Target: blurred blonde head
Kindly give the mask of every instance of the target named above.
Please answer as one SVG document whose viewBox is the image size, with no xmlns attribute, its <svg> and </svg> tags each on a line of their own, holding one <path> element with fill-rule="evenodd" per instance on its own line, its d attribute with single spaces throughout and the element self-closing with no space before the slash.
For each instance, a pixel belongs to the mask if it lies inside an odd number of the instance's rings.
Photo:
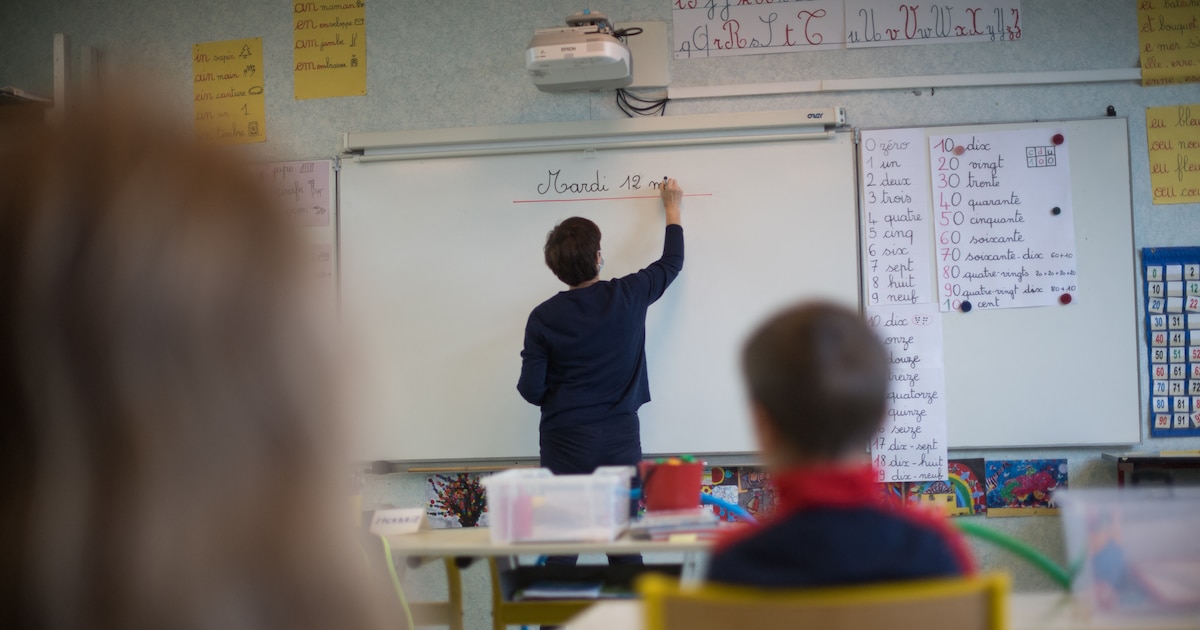
<svg viewBox="0 0 1200 630">
<path fill-rule="evenodd" d="M 346 548 L 344 493 L 337 485 L 340 437 L 333 423 L 328 363 L 309 313 L 303 246 L 295 227 L 232 156 L 197 146 L 151 116 L 105 108 L 74 117 L 52 130 L 32 130 L 20 139 L 0 140 L 0 402 L 4 436 L 0 441 L 0 488 L 5 514 L 0 526 L 0 628 L 112 629 L 373 628 L 379 610 L 360 587 L 356 550 Z"/>
</svg>

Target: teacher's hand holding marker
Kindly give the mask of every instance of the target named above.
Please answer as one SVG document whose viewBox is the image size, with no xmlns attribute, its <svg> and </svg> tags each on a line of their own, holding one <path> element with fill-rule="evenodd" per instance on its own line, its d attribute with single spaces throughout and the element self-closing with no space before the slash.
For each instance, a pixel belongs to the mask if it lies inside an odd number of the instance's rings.
<svg viewBox="0 0 1200 630">
<path fill-rule="evenodd" d="M 668 225 L 677 225 L 681 224 L 680 210 L 683 194 L 683 192 L 678 183 L 675 179 L 664 177 L 660 191 L 666 214 L 666 221 Z"/>
<path fill-rule="evenodd" d="M 645 323 L 648 307 L 660 298 L 683 268 L 684 246 L 681 211 L 683 192 L 676 180 L 665 177 L 660 189 L 666 224 L 662 257 L 635 273 L 603 282 L 598 275 L 603 264 L 600 229 L 593 221 L 578 217 L 566 218 L 549 232 L 544 248 L 546 265 L 567 287 L 532 310 L 526 326 L 518 391 L 527 402 L 540 406 L 540 464 L 556 474 L 587 474 L 604 465 L 636 465 L 641 459 L 639 407 L 650 400 L 645 344 Z M 610 557 L 610 563 L 641 563 L 641 556 Z M 550 563 L 574 565 L 575 557 L 555 557 Z"/>
</svg>

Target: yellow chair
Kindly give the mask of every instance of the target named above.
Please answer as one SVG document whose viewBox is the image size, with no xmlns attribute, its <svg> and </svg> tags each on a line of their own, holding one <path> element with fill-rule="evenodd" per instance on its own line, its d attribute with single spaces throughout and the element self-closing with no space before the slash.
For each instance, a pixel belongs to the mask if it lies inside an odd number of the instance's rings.
<svg viewBox="0 0 1200 630">
<path fill-rule="evenodd" d="M 825 630 L 877 629 L 900 630 L 1004 630 L 1007 626 L 1006 600 L 1010 581 L 1006 574 L 990 573 L 979 577 L 927 580 L 859 586 L 778 590 L 714 585 L 683 589 L 676 579 L 650 574 L 641 577 L 637 584 L 646 612 L 646 630 L 727 630 L 731 628 L 809 628 Z"/>
</svg>

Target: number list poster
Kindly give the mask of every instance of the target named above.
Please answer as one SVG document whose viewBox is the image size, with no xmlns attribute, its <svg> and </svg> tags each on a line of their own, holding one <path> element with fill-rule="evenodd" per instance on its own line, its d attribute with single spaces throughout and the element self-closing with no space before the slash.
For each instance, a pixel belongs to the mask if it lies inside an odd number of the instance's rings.
<svg viewBox="0 0 1200 630">
<path fill-rule="evenodd" d="M 366 56 L 365 5 L 364 0 L 356 0 L 348 2 L 296 2 L 292 4 L 293 16 L 294 96 L 296 100 L 306 99 L 365 95 L 367 91 Z"/>
<path fill-rule="evenodd" d="M 923 128 L 891 130 L 866 130 L 862 132 L 860 156 L 863 176 L 863 217 L 865 241 L 865 257 L 866 305 L 871 306 L 885 304 L 923 304 L 937 301 L 931 279 L 934 266 L 934 248 L 930 240 L 932 230 L 929 212 L 927 147 Z M 949 222 L 948 212 L 942 211 L 939 218 L 944 224 Z M 943 245 L 938 251 L 947 257 L 950 251 Z"/>
<path fill-rule="evenodd" d="M 262 38 L 244 39 L 201 43 L 193 45 L 194 128 L 198 140 L 223 144 L 234 144 L 266 141 Z"/>
<path fill-rule="evenodd" d="M 943 341 L 941 314 L 935 304 L 870 306 L 866 310 L 868 321 L 884 344 L 890 368 L 889 387 L 885 419 L 877 434 L 870 442 L 872 460 L 880 482 L 912 482 L 946 480 L 948 475 L 948 461 L 944 374 Z"/>
<path fill-rule="evenodd" d="M 1074 231 L 1068 153 L 1069 140 L 1062 129 L 1042 128 L 1017 131 L 933 136 L 929 138 L 932 191 L 939 218 L 936 225 L 937 259 L 937 282 L 941 311 L 957 311 L 1070 304 L 1077 292 Z"/>
</svg>

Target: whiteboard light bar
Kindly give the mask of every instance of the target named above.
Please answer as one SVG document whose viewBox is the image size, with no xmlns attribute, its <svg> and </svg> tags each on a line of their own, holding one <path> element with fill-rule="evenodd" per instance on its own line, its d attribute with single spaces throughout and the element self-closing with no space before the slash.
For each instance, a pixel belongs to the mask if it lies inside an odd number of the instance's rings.
<svg viewBox="0 0 1200 630">
<path fill-rule="evenodd" d="M 832 107 L 812 110 L 596 121 L 581 123 L 551 123 L 475 128 L 412 131 L 376 134 L 345 134 L 343 140 L 345 152 L 359 155 L 358 161 L 400 160 L 578 150 L 632 148 L 830 138 L 833 129 L 846 123 L 844 107 Z"/>
<path fill-rule="evenodd" d="M 828 139 L 835 132 L 809 129 L 798 130 L 791 133 L 760 133 L 735 136 L 707 136 L 703 135 L 683 137 L 630 139 L 620 138 L 610 138 L 581 141 L 570 139 L 547 142 L 495 143 L 470 146 L 437 147 L 433 146 L 386 149 L 367 149 L 357 160 L 362 162 L 453 157 L 467 157 L 503 154 L 522 154 L 552 151 L 566 151 L 680 146 L 702 144 L 726 144 L 794 140 Z"/>
</svg>

